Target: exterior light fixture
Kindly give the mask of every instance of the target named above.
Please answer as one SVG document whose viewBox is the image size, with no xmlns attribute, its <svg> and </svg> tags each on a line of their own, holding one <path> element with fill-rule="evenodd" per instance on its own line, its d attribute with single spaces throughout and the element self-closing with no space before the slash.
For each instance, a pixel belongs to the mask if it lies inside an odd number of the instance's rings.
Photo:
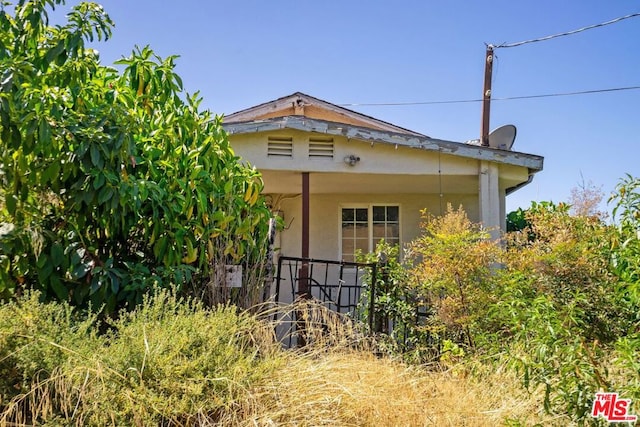
<svg viewBox="0 0 640 427">
<path fill-rule="evenodd" d="M 351 155 L 344 157 L 344 162 L 350 166 L 355 166 L 357 162 L 361 161 L 360 160 L 360 157 L 352 154 L 353 155 Z"/>
</svg>

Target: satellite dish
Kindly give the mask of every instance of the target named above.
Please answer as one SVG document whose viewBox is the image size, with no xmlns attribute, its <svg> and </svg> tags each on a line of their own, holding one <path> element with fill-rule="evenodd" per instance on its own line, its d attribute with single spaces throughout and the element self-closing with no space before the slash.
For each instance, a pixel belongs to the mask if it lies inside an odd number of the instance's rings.
<svg viewBox="0 0 640 427">
<path fill-rule="evenodd" d="M 489 133 L 488 138 L 489 147 L 499 149 L 506 150 L 510 150 L 514 142 L 516 135 L 516 126 L 509 124 L 501 126 Z"/>
</svg>

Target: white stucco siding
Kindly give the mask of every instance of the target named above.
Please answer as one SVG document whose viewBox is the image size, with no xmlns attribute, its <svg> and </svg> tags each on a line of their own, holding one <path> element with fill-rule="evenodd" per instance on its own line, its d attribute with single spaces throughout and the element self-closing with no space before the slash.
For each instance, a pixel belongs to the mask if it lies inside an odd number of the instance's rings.
<svg viewBox="0 0 640 427">
<path fill-rule="evenodd" d="M 447 196 L 443 197 L 441 210 L 440 196 L 436 195 L 404 194 L 312 194 L 310 198 L 310 257 L 318 259 L 338 260 L 340 252 L 341 207 L 376 205 L 396 205 L 400 207 L 400 237 L 402 246 L 420 235 L 421 210 L 426 208 L 432 213 L 438 215 L 445 211 L 448 202 L 455 208 L 462 205 L 471 219 L 476 222 L 479 218 L 477 194 L 464 194 Z M 285 224 L 290 225 L 288 229 L 281 232 L 279 237 L 281 253 L 288 256 L 301 256 L 301 196 L 282 199 L 279 208 L 284 214 Z"/>
<path fill-rule="evenodd" d="M 281 132 L 265 132 L 230 136 L 231 144 L 236 154 L 243 160 L 262 170 L 357 173 L 386 174 L 397 174 L 401 168 L 402 173 L 411 175 L 434 174 L 442 173 L 449 175 L 477 175 L 477 160 L 455 156 L 398 145 L 397 147 L 391 144 L 367 142 L 338 136 L 333 136 L 334 148 L 333 159 L 309 157 L 309 138 L 314 136 L 326 138 L 326 135 L 305 133 L 299 131 L 285 130 Z M 292 157 L 267 156 L 267 145 L 269 136 L 279 138 L 292 138 Z M 352 155 L 360 159 L 354 166 L 346 164 L 344 158 Z"/>
</svg>

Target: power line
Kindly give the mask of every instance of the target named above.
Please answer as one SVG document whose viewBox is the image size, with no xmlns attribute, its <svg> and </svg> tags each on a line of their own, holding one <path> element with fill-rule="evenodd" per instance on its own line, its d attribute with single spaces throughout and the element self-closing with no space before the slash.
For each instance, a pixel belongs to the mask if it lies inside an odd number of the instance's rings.
<svg viewBox="0 0 640 427">
<path fill-rule="evenodd" d="M 498 98 L 492 98 L 492 100 L 506 100 L 529 99 L 550 97 L 569 96 L 601 93 L 610 92 L 631 90 L 635 90 L 640 89 L 640 86 L 631 86 L 629 87 L 623 87 L 602 89 L 571 92 L 567 92 L 550 94 L 534 95 L 521 96 Z"/>
<path fill-rule="evenodd" d="M 555 38 L 571 35 L 592 29 L 601 27 L 619 22 L 623 20 L 635 17 L 640 16 L 640 13 L 635 13 L 624 16 L 605 22 L 581 28 L 575 30 L 557 34 L 547 36 L 539 38 L 528 40 L 512 43 L 503 43 L 499 45 L 488 45 L 494 48 L 507 48 L 520 46 L 525 44 L 549 40 Z"/>
<path fill-rule="evenodd" d="M 553 97 L 570 96 L 601 93 L 619 91 L 636 90 L 640 89 L 640 86 L 630 86 L 628 87 L 622 87 L 601 89 L 580 91 L 555 93 L 548 94 L 528 95 L 497 98 L 492 98 L 492 101 L 504 101 Z M 403 106 L 422 105 L 445 104 L 474 103 L 483 101 L 483 99 L 470 99 L 466 100 L 453 100 L 431 101 L 405 102 L 371 103 L 350 103 L 339 104 L 337 105 L 345 107 L 364 106 Z"/>
</svg>

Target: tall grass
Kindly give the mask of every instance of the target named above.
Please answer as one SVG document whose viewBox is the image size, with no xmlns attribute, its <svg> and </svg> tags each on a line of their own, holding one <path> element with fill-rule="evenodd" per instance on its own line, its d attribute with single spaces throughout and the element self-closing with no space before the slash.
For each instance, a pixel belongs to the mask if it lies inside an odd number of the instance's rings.
<svg viewBox="0 0 640 427">
<path fill-rule="evenodd" d="M 524 424 L 546 421 L 538 412 L 541 406 L 538 397 L 519 392 L 517 378 L 505 372 L 484 372 L 480 382 L 463 369 L 435 372 L 374 355 L 375 343 L 365 338 L 350 320 L 308 303 L 285 309 L 298 311 L 307 326 L 306 348 L 286 351 L 274 338 L 273 325 L 229 306 L 207 309 L 192 301 L 184 301 L 165 292 L 146 300 L 138 309 L 104 325 L 98 325 L 94 317 L 78 315 L 65 304 L 39 303 L 36 293 L 0 307 L 0 425 L 139 425 L 189 426 L 213 425 L 262 426 L 285 425 L 314 426 L 420 426 L 425 425 L 490 426 L 502 424 L 511 419 Z"/>
<path fill-rule="evenodd" d="M 80 320 L 76 326 L 72 309 L 63 304 L 40 304 L 35 296 L 0 307 L 0 359 L 2 410 L 0 423 L 33 424 L 60 422 L 67 425 L 199 425 L 225 418 L 230 421 L 244 413 L 251 404 L 249 389 L 264 376 L 272 373 L 281 363 L 280 359 L 271 355 L 280 350 L 273 340 L 271 330 L 247 314 L 239 313 L 234 307 L 222 306 L 209 311 L 192 301 L 182 301 L 167 293 L 146 299 L 138 309 L 110 323 L 108 333 L 99 335 L 93 319 Z"/>
<path fill-rule="evenodd" d="M 490 381 L 481 382 L 449 372 L 429 372 L 397 362 L 379 358 L 363 352 L 332 352 L 291 353 L 285 356 L 289 361 L 285 370 L 279 370 L 256 390 L 256 395 L 261 406 L 254 423 L 258 425 L 348 426 L 490 426 L 503 425 L 511 420 L 513 425 L 528 425 L 551 420 L 538 413 L 541 403 L 538 399 L 518 389 L 516 379 L 508 373 L 495 373 Z"/>
</svg>

